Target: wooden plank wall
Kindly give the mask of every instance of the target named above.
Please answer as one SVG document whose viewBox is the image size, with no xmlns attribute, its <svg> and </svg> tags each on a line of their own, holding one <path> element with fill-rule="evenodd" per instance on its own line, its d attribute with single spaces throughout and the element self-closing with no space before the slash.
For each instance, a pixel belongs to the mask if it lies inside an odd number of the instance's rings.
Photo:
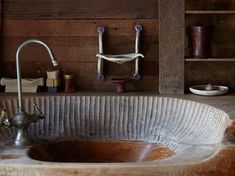
<svg viewBox="0 0 235 176">
<path fill-rule="evenodd" d="M 2 76 L 11 77 L 16 77 L 15 64 L 15 55 L 17 47 L 24 41 L 28 39 L 35 38 L 45 41 L 52 49 L 59 62 L 62 73 L 75 73 L 78 90 L 107 91 L 115 89 L 110 79 L 113 77 L 132 75 L 134 71 L 134 64 L 133 62 L 122 65 L 118 65 L 113 63 L 105 63 L 104 69 L 106 80 L 102 82 L 97 80 L 97 59 L 95 56 L 98 51 L 98 40 L 97 27 L 103 25 L 107 30 L 104 41 L 104 49 L 106 53 L 115 54 L 134 52 L 135 36 L 134 26 L 139 23 L 145 27 L 141 37 L 141 52 L 146 56 L 141 63 L 141 73 L 142 79 L 139 81 L 130 81 L 127 87 L 131 91 L 158 91 L 158 0 L 101 0 L 97 1 L 91 0 L 14 0 L 3 0 L 3 24 L 2 41 L 3 47 L 2 60 L 3 64 L 2 68 L 3 72 Z M 22 51 L 21 57 L 22 65 L 22 77 L 33 77 L 46 76 L 46 71 L 52 69 L 48 54 L 43 47 L 36 45 L 30 45 Z"/>
</svg>

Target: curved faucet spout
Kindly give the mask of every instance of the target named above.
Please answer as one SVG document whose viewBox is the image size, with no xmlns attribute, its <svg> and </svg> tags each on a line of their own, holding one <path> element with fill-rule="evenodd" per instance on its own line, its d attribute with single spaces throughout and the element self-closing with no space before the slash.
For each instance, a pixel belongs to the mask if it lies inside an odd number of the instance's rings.
<svg viewBox="0 0 235 176">
<path fill-rule="evenodd" d="M 17 78 L 17 82 L 18 98 L 18 109 L 19 107 L 18 111 L 21 112 L 25 111 L 24 110 L 22 104 L 22 86 L 21 77 L 20 62 L 19 57 L 21 49 L 27 45 L 31 43 L 37 43 L 43 45 L 47 50 L 51 59 L 51 61 L 53 65 L 53 66 L 57 66 L 58 64 L 54 56 L 53 55 L 51 50 L 47 44 L 39 40 L 35 39 L 32 39 L 28 40 L 22 43 L 18 48 L 16 54 L 16 62 Z"/>
</svg>

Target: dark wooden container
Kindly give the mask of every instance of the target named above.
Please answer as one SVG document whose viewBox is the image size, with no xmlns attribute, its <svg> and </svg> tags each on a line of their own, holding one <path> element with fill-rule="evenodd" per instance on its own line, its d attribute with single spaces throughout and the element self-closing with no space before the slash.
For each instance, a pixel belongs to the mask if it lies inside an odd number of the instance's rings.
<svg viewBox="0 0 235 176">
<path fill-rule="evenodd" d="M 211 42 L 213 30 L 214 29 L 212 25 L 200 25 L 196 26 L 190 26 L 190 33 L 192 44 L 192 53 L 193 57 L 199 58 L 203 58 L 208 57 L 211 55 Z"/>
</svg>

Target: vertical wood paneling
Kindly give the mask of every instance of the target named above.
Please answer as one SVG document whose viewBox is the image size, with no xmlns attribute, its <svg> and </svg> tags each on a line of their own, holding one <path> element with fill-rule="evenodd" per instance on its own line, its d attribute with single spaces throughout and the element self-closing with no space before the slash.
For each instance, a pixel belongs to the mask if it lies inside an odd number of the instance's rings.
<svg viewBox="0 0 235 176">
<path fill-rule="evenodd" d="M 184 0 L 159 0 L 159 7 L 160 8 L 159 15 L 159 54 L 159 90 L 160 94 L 184 94 L 184 39 L 185 35 L 184 10 Z"/>
<path fill-rule="evenodd" d="M 2 76 L 2 64 L 3 66 L 2 57 L 2 17 L 3 19 L 2 14 L 2 0 L 0 0 L 0 34 L 1 32 L 0 39 L 0 76 Z"/>
</svg>

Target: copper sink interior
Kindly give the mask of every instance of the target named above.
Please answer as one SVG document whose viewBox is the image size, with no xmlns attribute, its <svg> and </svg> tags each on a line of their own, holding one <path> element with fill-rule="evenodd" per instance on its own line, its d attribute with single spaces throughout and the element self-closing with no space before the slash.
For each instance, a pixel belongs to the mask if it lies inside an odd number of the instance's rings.
<svg viewBox="0 0 235 176">
<path fill-rule="evenodd" d="M 156 144 L 140 142 L 130 141 L 102 141 L 91 140 L 87 141 L 71 141 L 49 142 L 40 142 L 33 145 L 31 147 L 29 150 L 28 155 L 33 159 L 41 161 L 54 162 L 65 162 L 96 163 L 100 163 L 131 162 L 136 162 L 151 161 L 165 158 L 173 155 L 173 151 L 172 151 L 166 147 Z"/>
</svg>

